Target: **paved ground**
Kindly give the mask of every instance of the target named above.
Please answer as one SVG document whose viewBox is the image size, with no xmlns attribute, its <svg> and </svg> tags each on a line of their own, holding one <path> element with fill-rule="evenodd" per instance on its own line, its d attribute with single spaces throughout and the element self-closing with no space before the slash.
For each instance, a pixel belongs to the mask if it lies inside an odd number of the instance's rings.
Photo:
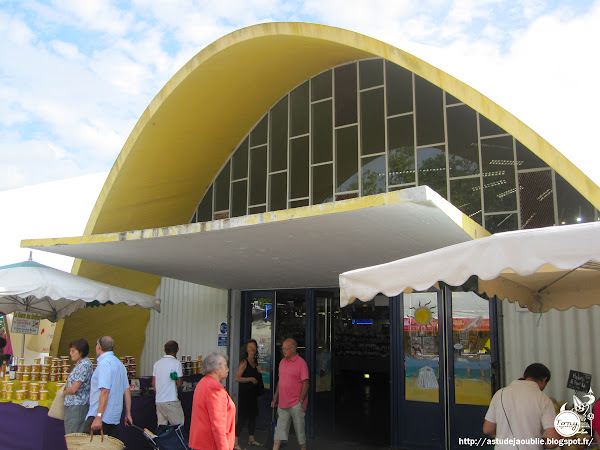
<svg viewBox="0 0 600 450">
<path fill-rule="evenodd" d="M 338 450 L 349 449 L 372 450 L 386 450 L 390 447 L 374 446 L 370 446 L 362 443 L 337 441 L 319 438 L 317 439 L 307 439 L 307 450 Z M 240 445 L 247 450 L 258 450 L 265 448 L 253 446 L 247 444 L 247 435 L 244 431 L 240 437 Z M 281 447 L 282 449 L 289 450 L 299 450 L 300 447 L 295 439 L 295 436 L 291 436 L 291 440 Z M 266 431 L 262 430 L 256 430 L 256 438 L 259 443 L 264 444 L 267 436 Z"/>
</svg>

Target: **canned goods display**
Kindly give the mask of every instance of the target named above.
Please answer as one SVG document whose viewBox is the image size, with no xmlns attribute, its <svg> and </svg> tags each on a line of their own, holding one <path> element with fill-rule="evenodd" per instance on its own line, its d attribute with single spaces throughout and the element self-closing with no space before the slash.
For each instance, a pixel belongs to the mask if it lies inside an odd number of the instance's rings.
<svg viewBox="0 0 600 450">
<path fill-rule="evenodd" d="M 20 389 L 23 390 L 28 390 L 29 386 L 29 381 L 20 381 Z"/>
<path fill-rule="evenodd" d="M 42 364 L 49 365 L 52 363 L 53 358 L 49 356 L 45 356 L 43 359 L 43 360 Z"/>
<path fill-rule="evenodd" d="M 35 365 L 31 366 L 31 373 L 40 373 L 41 371 L 41 365 L 37 364 L 39 365 Z"/>
<path fill-rule="evenodd" d="M 21 401 L 25 400 L 26 392 L 25 390 L 19 390 L 15 392 L 15 400 L 17 401 Z"/>
<path fill-rule="evenodd" d="M 41 381 L 39 382 L 40 392 L 43 390 L 47 390 L 47 386 L 48 382 L 46 381 Z"/>
<path fill-rule="evenodd" d="M 67 373 L 63 373 L 61 379 L 62 381 L 66 382 L 68 380 L 69 374 Z"/>
<path fill-rule="evenodd" d="M 41 368 L 40 373 L 46 373 L 46 374 L 50 373 L 50 367 L 52 366 L 46 365 L 42 365 L 40 366 Z"/>
<path fill-rule="evenodd" d="M 16 375 L 16 379 L 19 380 L 23 380 L 23 374 L 22 372 L 18 372 Z"/>
<path fill-rule="evenodd" d="M 39 392 L 30 392 L 29 395 L 30 400 L 35 401 L 39 400 Z"/>
<path fill-rule="evenodd" d="M 60 390 L 65 384 L 64 382 L 57 382 L 56 385 L 56 391 Z"/>
<path fill-rule="evenodd" d="M 26 381 L 30 380 L 30 375 L 31 377 L 30 373 L 25 373 L 21 374 L 21 380 Z"/>
<path fill-rule="evenodd" d="M 30 392 L 39 392 L 39 383 L 31 383 L 30 382 L 29 387 Z"/>
<path fill-rule="evenodd" d="M 33 364 L 36 365 L 40 365 L 41 363 L 42 358 L 34 358 L 33 360 Z"/>
<path fill-rule="evenodd" d="M 42 375 L 42 374 L 36 373 L 32 373 L 30 376 L 30 380 L 33 381 L 38 381 Z M 45 374 L 43 375 L 47 376 L 47 374 Z"/>
<path fill-rule="evenodd" d="M 39 377 L 36 378 L 36 380 L 33 380 L 33 377 L 32 380 L 32 381 L 36 381 L 39 379 L 41 381 L 49 381 L 50 374 L 39 374 Z"/>
<path fill-rule="evenodd" d="M 49 374 L 49 381 L 52 382 L 56 382 L 57 380 L 57 374 L 53 373 L 54 374 Z"/>
<path fill-rule="evenodd" d="M 11 393 L 12 395 L 13 389 L 13 384 L 11 383 L 5 385 L 5 389 L 7 393 Z"/>
<path fill-rule="evenodd" d="M 48 391 L 46 390 L 40 390 L 39 395 L 39 399 L 40 401 L 44 401 L 48 399 Z"/>
</svg>

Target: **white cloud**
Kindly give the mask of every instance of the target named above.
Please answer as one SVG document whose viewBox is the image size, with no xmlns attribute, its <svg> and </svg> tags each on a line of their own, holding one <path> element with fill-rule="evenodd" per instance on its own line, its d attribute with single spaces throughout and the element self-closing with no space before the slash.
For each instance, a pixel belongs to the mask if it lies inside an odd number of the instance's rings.
<svg viewBox="0 0 600 450">
<path fill-rule="evenodd" d="M 108 173 L 101 173 L 83 177 L 71 178 L 55 182 L 39 184 L 17 189 L 0 192 L 0 211 L 3 211 L 3 218 L 0 222 L 0 266 L 27 260 L 30 249 L 19 247 L 22 239 L 37 239 L 58 237 L 81 236 L 93 207 Z M 33 251 L 33 260 L 61 270 L 70 271 L 72 266 L 73 258 L 43 252 Z M 0 165 L 0 177 L 3 170 Z"/>
</svg>

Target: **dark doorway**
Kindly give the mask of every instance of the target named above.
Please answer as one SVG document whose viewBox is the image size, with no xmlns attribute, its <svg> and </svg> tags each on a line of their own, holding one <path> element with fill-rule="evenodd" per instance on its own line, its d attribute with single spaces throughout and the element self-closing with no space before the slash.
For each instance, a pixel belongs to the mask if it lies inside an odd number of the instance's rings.
<svg viewBox="0 0 600 450">
<path fill-rule="evenodd" d="M 385 445 L 390 443 L 390 318 L 388 297 L 380 295 L 370 302 L 364 303 L 358 301 L 344 308 L 336 308 L 333 319 L 334 339 L 334 356 L 333 360 L 334 376 L 334 436 L 338 439 L 350 442 L 377 445 Z"/>
</svg>

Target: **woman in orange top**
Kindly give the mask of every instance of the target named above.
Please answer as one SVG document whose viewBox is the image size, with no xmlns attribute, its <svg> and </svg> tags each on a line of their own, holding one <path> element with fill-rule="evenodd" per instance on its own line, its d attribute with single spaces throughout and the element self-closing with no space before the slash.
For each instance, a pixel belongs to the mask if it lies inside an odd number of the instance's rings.
<svg viewBox="0 0 600 450">
<path fill-rule="evenodd" d="M 193 401 L 189 444 L 192 449 L 199 450 L 230 450 L 234 448 L 235 436 L 235 425 L 236 409 L 234 403 L 221 383 L 228 375 L 229 369 L 226 356 L 216 353 L 210 353 L 202 363 L 202 372 L 204 376 L 200 381 L 195 389 Z"/>
</svg>

